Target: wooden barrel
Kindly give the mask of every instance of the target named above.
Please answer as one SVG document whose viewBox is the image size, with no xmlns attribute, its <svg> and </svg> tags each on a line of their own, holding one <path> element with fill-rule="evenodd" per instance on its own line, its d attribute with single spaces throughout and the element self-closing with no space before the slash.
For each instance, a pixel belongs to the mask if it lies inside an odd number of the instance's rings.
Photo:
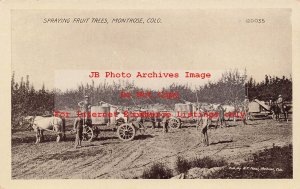
<svg viewBox="0 0 300 189">
<path fill-rule="evenodd" d="M 189 113 L 193 112 L 193 107 L 191 103 L 187 104 L 180 103 L 176 104 L 175 105 L 175 111 L 178 112 L 185 113 Z"/>
<path fill-rule="evenodd" d="M 117 108 L 115 107 L 110 107 L 110 111 L 111 117 L 109 117 L 110 119 L 110 124 L 115 124 L 116 122 L 116 115 L 115 117 L 117 110 Z"/>
<path fill-rule="evenodd" d="M 109 123 L 109 117 L 108 115 L 110 111 L 110 107 L 108 106 L 92 106 L 91 109 L 91 113 L 97 113 L 97 116 L 95 117 L 92 116 L 92 124 L 105 124 Z M 98 117 L 99 112 L 100 113 L 103 115 L 103 113 L 107 116 L 102 116 Z"/>
</svg>

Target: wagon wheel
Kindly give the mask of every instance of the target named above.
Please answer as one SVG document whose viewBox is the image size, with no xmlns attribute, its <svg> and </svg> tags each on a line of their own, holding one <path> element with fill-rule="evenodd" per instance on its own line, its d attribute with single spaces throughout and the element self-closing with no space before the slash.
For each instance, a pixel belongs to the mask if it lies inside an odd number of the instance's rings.
<svg viewBox="0 0 300 189">
<path fill-rule="evenodd" d="M 126 123 L 121 125 L 120 125 L 117 130 L 117 134 L 120 139 L 124 141 L 128 141 L 132 140 L 135 136 L 135 129 L 133 125 L 131 124 Z"/>
<path fill-rule="evenodd" d="M 168 126 L 169 126 L 174 129 L 178 129 L 180 127 L 181 123 L 179 119 L 174 117 L 171 117 L 168 122 Z"/>
<path fill-rule="evenodd" d="M 145 133 L 147 129 L 147 128 L 143 123 L 139 122 L 138 125 L 139 130 L 141 134 L 145 134 Z"/>
<path fill-rule="evenodd" d="M 141 124 L 141 128 L 140 129 L 141 133 L 145 134 L 146 133 L 147 127 L 143 124 Z"/>
<path fill-rule="evenodd" d="M 83 140 L 86 141 L 91 142 L 94 136 L 94 133 L 91 127 L 88 126 L 84 128 L 83 133 Z"/>
<path fill-rule="evenodd" d="M 145 133 L 147 128 L 143 123 L 142 121 L 135 121 L 131 122 L 131 123 L 135 129 L 136 133 L 138 131 L 141 133 L 139 134 L 144 134 Z"/>
</svg>

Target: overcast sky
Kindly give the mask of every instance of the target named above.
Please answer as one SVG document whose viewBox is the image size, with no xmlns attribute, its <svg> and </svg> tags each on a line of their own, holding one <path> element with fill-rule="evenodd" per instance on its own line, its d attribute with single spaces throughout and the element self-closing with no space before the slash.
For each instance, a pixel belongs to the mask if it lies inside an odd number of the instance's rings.
<svg viewBox="0 0 300 189">
<path fill-rule="evenodd" d="M 16 10 L 12 11 L 12 69 L 16 74 L 17 80 L 22 76 L 30 75 L 30 81 L 39 89 L 44 82 L 48 89 L 57 88 L 63 89 L 76 87 L 79 83 L 92 82 L 88 76 L 90 71 L 97 71 L 101 72 L 110 71 L 163 71 L 182 72 L 187 71 L 210 72 L 212 76 L 211 80 L 217 80 L 223 71 L 231 69 L 247 69 L 247 73 L 259 81 L 263 80 L 265 75 L 290 76 L 292 72 L 291 34 L 290 11 L 286 9 L 214 10 L 103 10 L 83 11 L 67 10 L 53 11 Z M 163 23 L 155 24 L 94 24 L 89 22 L 85 24 L 65 23 L 43 23 L 45 18 L 94 18 L 107 18 L 109 23 L 113 18 L 143 18 L 145 23 L 148 18 L 160 18 Z M 208 81 L 207 79 L 153 80 L 146 80 L 136 79 L 135 83 L 140 86 L 158 89 L 173 82 L 184 83 L 189 82 L 193 85 L 202 84 Z M 264 19 L 266 23 L 246 23 L 246 19 Z M 104 78 L 95 80 L 95 82 L 102 82 Z"/>
</svg>

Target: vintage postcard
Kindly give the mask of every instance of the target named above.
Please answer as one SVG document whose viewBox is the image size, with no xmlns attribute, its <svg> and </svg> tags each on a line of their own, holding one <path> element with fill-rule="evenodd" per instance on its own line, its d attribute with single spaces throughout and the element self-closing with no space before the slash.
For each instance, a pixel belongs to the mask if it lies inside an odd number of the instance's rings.
<svg viewBox="0 0 300 189">
<path fill-rule="evenodd" d="M 118 183 L 130 181 L 133 186 L 141 180 L 148 187 L 153 183 L 157 184 L 169 178 L 172 187 L 180 178 L 195 186 L 200 186 L 194 181 L 223 182 L 252 182 L 259 187 L 259 182 L 272 180 L 281 184 L 285 182 L 295 187 L 297 132 L 295 125 L 297 97 L 295 93 L 295 68 L 292 63 L 297 59 L 294 51 L 295 27 L 293 20 L 297 12 L 290 6 L 273 7 L 229 8 L 212 7 L 208 8 L 186 7 L 178 8 L 160 8 L 82 8 L 73 9 L 67 8 L 9 8 L 10 29 L 10 59 L 7 65 L 7 94 L 10 106 L 8 110 L 10 119 L 5 127 L 9 148 L 9 168 L 6 172 L 10 185 L 21 187 L 17 182 L 23 182 L 29 186 L 36 182 L 53 181 L 44 185 L 53 186 L 55 182 L 76 183 L 78 179 L 87 182 L 97 181 L 96 186 L 106 181 Z M 0 187 L 5 187 L 1 180 Z"/>
</svg>

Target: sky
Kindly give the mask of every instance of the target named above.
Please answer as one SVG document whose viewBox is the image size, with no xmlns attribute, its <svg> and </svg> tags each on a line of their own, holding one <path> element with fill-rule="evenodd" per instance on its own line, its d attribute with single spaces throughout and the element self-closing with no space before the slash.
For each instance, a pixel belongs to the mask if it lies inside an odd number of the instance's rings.
<svg viewBox="0 0 300 189">
<path fill-rule="evenodd" d="M 91 78 L 87 77 L 91 71 L 103 72 L 108 71 L 120 72 L 124 71 L 133 72 L 139 71 L 150 72 L 155 71 L 160 72 L 179 72 L 192 71 L 201 73 L 208 72 L 213 76 L 209 79 L 158 79 L 154 80 L 134 79 L 135 84 L 141 87 L 159 89 L 174 82 L 181 83 L 190 83 L 190 85 L 202 85 L 209 81 L 214 81 L 220 78 L 222 72 L 234 69 L 247 70 L 247 75 L 258 81 L 263 80 L 266 75 L 291 77 L 292 71 L 292 43 L 290 9 L 214 9 L 206 10 L 202 9 L 176 10 L 168 10 L 12 10 L 12 70 L 15 74 L 17 80 L 28 75 L 35 88 L 40 88 L 44 83 L 47 89 L 58 88 L 62 90 L 74 88 L 80 83 L 91 82 Z M 81 23 L 72 23 L 73 18 L 107 18 L 109 24 Z M 109 22 L 115 18 L 143 18 L 145 24 L 133 24 L 129 23 L 115 24 Z M 46 18 L 70 18 L 71 23 L 43 23 Z M 264 23 L 247 23 L 246 19 L 264 19 Z M 146 23 L 148 18 L 160 19 L 162 23 Z M 96 83 L 105 81 L 110 83 L 114 80 L 102 78 L 94 79 Z"/>
</svg>

